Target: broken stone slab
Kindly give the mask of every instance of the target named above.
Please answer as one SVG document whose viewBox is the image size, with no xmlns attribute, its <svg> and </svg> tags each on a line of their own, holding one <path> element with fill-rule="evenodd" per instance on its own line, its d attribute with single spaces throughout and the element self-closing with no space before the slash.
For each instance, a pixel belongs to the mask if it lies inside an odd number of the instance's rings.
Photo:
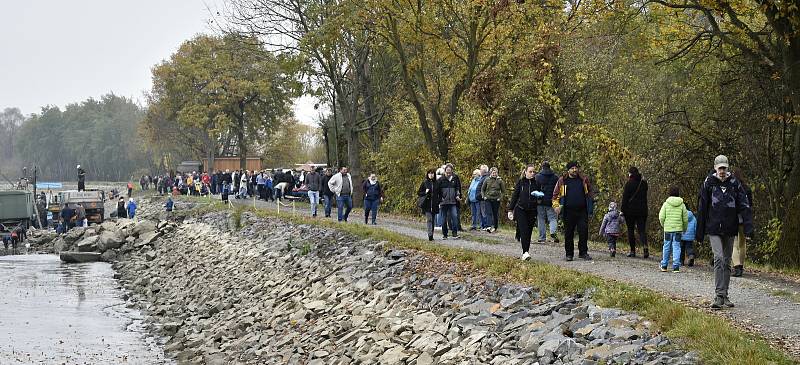
<svg viewBox="0 0 800 365">
<path fill-rule="evenodd" d="M 97 243 L 100 236 L 90 236 L 78 242 L 77 247 L 78 252 L 91 252 L 97 250 Z"/>
<path fill-rule="evenodd" d="M 67 251 L 63 251 L 65 252 L 60 252 L 59 256 L 62 261 L 66 263 L 79 263 L 96 262 L 101 261 L 101 254 L 94 252 L 83 252 Z"/>
</svg>

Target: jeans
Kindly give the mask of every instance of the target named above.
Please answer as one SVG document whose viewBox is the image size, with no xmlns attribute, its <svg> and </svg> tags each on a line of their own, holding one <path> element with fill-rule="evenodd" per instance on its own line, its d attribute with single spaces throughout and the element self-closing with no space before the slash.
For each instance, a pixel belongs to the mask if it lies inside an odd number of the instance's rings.
<svg viewBox="0 0 800 365">
<path fill-rule="evenodd" d="M 333 196 L 328 195 L 324 195 L 323 197 L 324 203 L 324 211 L 325 217 L 330 217 L 331 213 L 332 204 Z"/>
<path fill-rule="evenodd" d="M 565 233 L 564 231 L 565 251 L 567 257 L 574 257 L 574 237 L 576 229 L 577 229 L 579 237 L 578 248 L 580 257 L 588 253 L 588 213 L 586 208 L 569 208 L 563 207 L 563 214 Z"/>
<path fill-rule="evenodd" d="M 735 236 L 727 236 L 711 235 L 709 238 L 714 258 L 713 261 L 715 288 L 715 296 L 728 297 L 728 290 L 730 281 L 732 253 Z"/>
<path fill-rule="evenodd" d="M 310 203 L 310 207 L 312 216 L 316 217 L 317 213 L 317 208 L 319 204 L 319 192 L 317 191 L 309 191 L 307 192 L 309 199 Z"/>
<path fill-rule="evenodd" d="M 433 236 L 434 228 L 434 219 L 435 219 L 434 215 L 430 212 L 425 212 L 426 220 L 426 225 L 428 236 L 431 237 Z"/>
<path fill-rule="evenodd" d="M 673 269 L 676 269 L 680 267 L 680 262 L 681 248 L 680 244 L 681 240 L 681 232 L 665 232 L 662 253 L 661 267 L 666 268 L 669 262 L 670 257 L 670 253 L 671 253 L 673 264 Z"/>
<path fill-rule="evenodd" d="M 365 199 L 364 202 L 365 216 L 364 220 L 366 225 L 371 212 L 371 220 L 372 224 L 376 224 L 376 220 L 378 208 L 380 201 L 379 199 Z"/>
<path fill-rule="evenodd" d="M 539 240 L 542 241 L 546 240 L 546 233 L 545 218 L 549 222 L 550 234 L 555 234 L 557 227 L 557 216 L 554 209 L 550 206 L 539 205 L 537 208 L 537 223 L 539 234 Z"/>
<path fill-rule="evenodd" d="M 352 197 L 348 195 L 349 196 L 337 196 L 337 201 L 338 221 L 347 221 L 347 220 L 352 209 Z M 346 210 L 344 209 L 346 205 Z"/>
<path fill-rule="evenodd" d="M 477 229 L 479 226 L 481 218 L 481 202 L 475 201 L 477 202 L 470 202 L 470 205 L 472 217 L 471 229 Z"/>
<path fill-rule="evenodd" d="M 448 226 L 452 230 L 453 236 L 458 236 L 458 225 L 457 218 L 458 220 L 457 205 L 455 204 L 445 204 L 440 207 L 440 212 L 443 216 L 443 223 L 442 228 L 443 236 L 446 237 L 448 236 Z"/>
<path fill-rule="evenodd" d="M 630 247 L 630 252 L 635 252 L 636 244 L 636 238 L 635 231 L 638 231 L 641 247 L 646 251 L 648 246 L 647 245 L 646 222 L 646 216 L 625 216 L 626 221 L 627 229 L 628 242 Z"/>
<path fill-rule="evenodd" d="M 438 227 L 443 227 L 444 223 L 444 212 L 440 209 L 435 218 L 435 226 Z"/>
<path fill-rule="evenodd" d="M 487 228 L 491 226 L 490 218 L 491 212 L 490 207 L 488 202 L 484 200 L 485 201 L 480 201 L 481 228 Z"/>
</svg>

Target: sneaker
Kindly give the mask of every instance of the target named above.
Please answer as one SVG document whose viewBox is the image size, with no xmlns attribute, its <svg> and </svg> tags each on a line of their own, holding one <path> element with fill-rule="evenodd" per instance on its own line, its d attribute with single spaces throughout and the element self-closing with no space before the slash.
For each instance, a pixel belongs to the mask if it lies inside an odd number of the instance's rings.
<svg viewBox="0 0 800 365">
<path fill-rule="evenodd" d="M 741 277 L 743 274 L 743 266 L 739 265 L 735 266 L 734 265 L 732 276 L 737 277 Z"/>
<path fill-rule="evenodd" d="M 560 242 L 556 234 L 551 234 L 551 238 L 552 238 L 554 243 L 558 243 Z"/>
<path fill-rule="evenodd" d="M 457 235 L 453 235 L 452 238 L 453 239 L 461 239 L 461 237 Z"/>
<path fill-rule="evenodd" d="M 610 257 L 613 257 L 611 258 L 615 257 L 616 253 L 616 251 L 615 250 L 611 250 L 610 253 Z"/>
<path fill-rule="evenodd" d="M 581 259 L 589 261 L 593 259 L 592 258 L 587 252 L 587 254 L 579 255 L 579 259 L 580 257 Z"/>
<path fill-rule="evenodd" d="M 566 261 L 572 261 L 574 260 L 573 256 L 566 256 Z"/>
<path fill-rule="evenodd" d="M 544 244 L 546 241 L 544 239 L 540 239 L 536 242 L 539 244 Z"/>
<path fill-rule="evenodd" d="M 530 256 L 528 252 L 524 252 L 522 256 L 521 255 L 521 260 L 525 261 L 530 260 Z"/>
<path fill-rule="evenodd" d="M 496 232 L 496 228 L 492 227 L 491 227 L 487 230 L 489 233 L 493 233 Z"/>
<path fill-rule="evenodd" d="M 693 267 L 694 265 L 694 258 L 690 258 L 688 261 L 687 266 L 689 267 Z"/>
<path fill-rule="evenodd" d="M 629 252 L 629 254 L 627 254 L 627 257 L 631 258 L 635 258 L 636 256 L 635 252 Z"/>
<path fill-rule="evenodd" d="M 666 272 L 668 271 L 666 266 L 661 266 L 663 267 L 660 267 L 661 272 Z"/>
<path fill-rule="evenodd" d="M 673 273 L 680 273 L 680 268 L 678 267 L 674 267 L 672 270 Z"/>
<path fill-rule="evenodd" d="M 441 231 L 442 229 L 442 227 L 440 226 L 438 227 L 434 227 L 434 231 L 435 230 Z"/>
<path fill-rule="evenodd" d="M 723 304 L 725 307 L 732 308 L 734 307 L 734 304 L 730 301 L 728 297 L 723 297 Z"/>
<path fill-rule="evenodd" d="M 722 308 L 724 304 L 724 300 L 723 297 L 719 296 L 718 296 L 716 297 L 715 297 L 714 301 L 711 305 L 711 308 L 717 310 Z"/>
<path fill-rule="evenodd" d="M 429 235 L 428 238 L 429 241 L 433 241 L 434 239 L 432 235 Z"/>
<path fill-rule="evenodd" d="M 442 240 L 447 240 L 448 238 L 448 236 L 444 236 L 443 235 Z"/>
</svg>

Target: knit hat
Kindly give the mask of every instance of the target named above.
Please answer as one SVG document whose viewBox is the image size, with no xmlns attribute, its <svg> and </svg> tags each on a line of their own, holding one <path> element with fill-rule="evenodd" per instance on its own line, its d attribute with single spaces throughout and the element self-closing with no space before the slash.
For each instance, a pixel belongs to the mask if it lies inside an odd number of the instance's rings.
<svg viewBox="0 0 800 365">
<path fill-rule="evenodd" d="M 715 170 L 721 167 L 729 168 L 729 162 L 727 157 L 723 155 L 718 155 L 714 160 L 714 168 Z"/>
<path fill-rule="evenodd" d="M 542 164 L 542 168 L 550 168 L 550 164 L 549 161 L 544 161 Z"/>
<path fill-rule="evenodd" d="M 614 202 L 610 202 L 609 205 L 608 209 L 609 211 L 613 211 L 617 209 L 617 204 Z"/>
<path fill-rule="evenodd" d="M 579 167 L 579 165 L 577 161 L 569 161 L 571 162 L 567 163 L 566 168 L 568 170 L 572 168 L 573 167 Z"/>
</svg>

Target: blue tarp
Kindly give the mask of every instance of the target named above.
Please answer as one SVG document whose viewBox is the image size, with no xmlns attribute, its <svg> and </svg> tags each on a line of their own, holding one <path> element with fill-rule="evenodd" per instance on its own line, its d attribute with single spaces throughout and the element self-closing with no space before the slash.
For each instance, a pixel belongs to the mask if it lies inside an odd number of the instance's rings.
<svg viewBox="0 0 800 365">
<path fill-rule="evenodd" d="M 63 188 L 63 187 L 62 183 L 58 182 L 37 182 L 36 186 L 38 190 L 39 189 L 59 189 Z"/>
</svg>

